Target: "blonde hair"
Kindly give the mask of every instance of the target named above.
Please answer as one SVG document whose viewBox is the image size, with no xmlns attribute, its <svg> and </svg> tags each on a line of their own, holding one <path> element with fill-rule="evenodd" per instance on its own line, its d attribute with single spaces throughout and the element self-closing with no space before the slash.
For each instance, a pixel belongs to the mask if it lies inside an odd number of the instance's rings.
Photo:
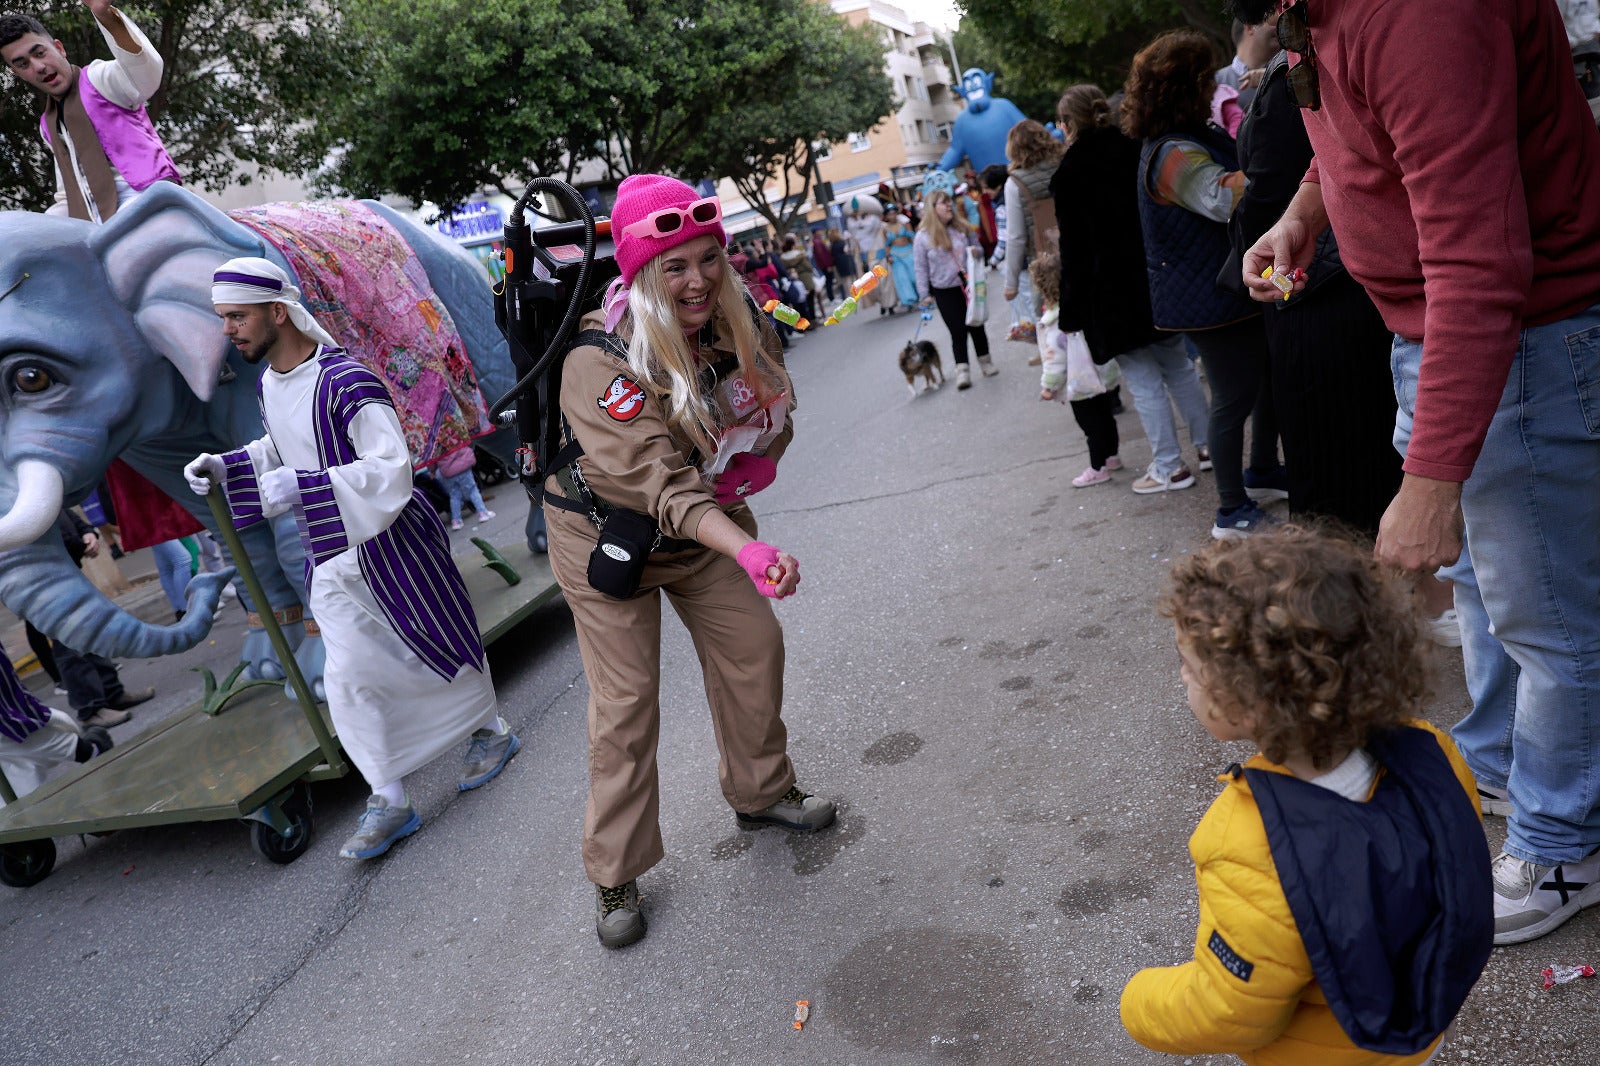
<svg viewBox="0 0 1600 1066">
<path fill-rule="evenodd" d="M 1036 294 L 1045 310 L 1059 305 L 1060 273 L 1060 259 L 1058 255 L 1046 252 L 1035 257 L 1029 264 L 1028 269 Z"/>
<path fill-rule="evenodd" d="M 719 422 L 700 373 L 703 367 L 685 337 L 666 279 L 662 256 L 656 256 L 640 268 L 629 290 L 628 311 L 618 329 L 628 338 L 628 365 L 640 384 L 666 397 L 668 427 L 673 435 L 697 448 L 704 455 L 715 454 L 717 438 L 726 427 Z M 716 247 L 723 271 L 711 320 L 720 335 L 733 340 L 740 374 L 756 393 L 762 407 L 791 386 L 783 367 L 767 355 L 744 281 L 728 261 L 725 249 Z"/>
<path fill-rule="evenodd" d="M 947 229 L 953 228 L 969 237 L 973 235 L 972 227 L 963 216 L 962 211 L 958 209 L 949 193 L 942 190 L 935 190 L 926 197 L 919 231 L 926 233 L 935 247 L 946 250 L 952 250 L 952 244 Z M 953 215 L 949 228 L 939 218 L 935 208 L 940 201 L 951 202 Z"/>
<path fill-rule="evenodd" d="M 1007 136 L 1006 153 L 1013 171 L 1024 170 L 1043 164 L 1058 161 L 1065 150 L 1065 146 L 1053 138 L 1040 123 L 1030 119 L 1024 119 L 1012 127 Z"/>
</svg>

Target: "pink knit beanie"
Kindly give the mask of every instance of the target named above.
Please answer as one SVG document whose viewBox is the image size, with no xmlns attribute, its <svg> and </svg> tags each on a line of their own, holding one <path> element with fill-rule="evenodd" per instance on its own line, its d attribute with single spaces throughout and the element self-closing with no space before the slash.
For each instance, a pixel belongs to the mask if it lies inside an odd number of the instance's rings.
<svg viewBox="0 0 1600 1066">
<path fill-rule="evenodd" d="M 612 213 L 612 234 L 616 249 L 615 257 L 624 284 L 630 285 L 638 271 L 650 260 L 675 247 L 707 234 L 715 236 L 720 246 L 727 245 L 726 233 L 720 221 L 703 226 L 685 218 L 683 226 L 669 235 L 646 238 L 627 236 L 622 231 L 657 210 L 668 207 L 684 208 L 702 197 L 689 185 L 675 178 L 653 174 L 636 174 L 628 177 L 621 183 Z"/>
</svg>

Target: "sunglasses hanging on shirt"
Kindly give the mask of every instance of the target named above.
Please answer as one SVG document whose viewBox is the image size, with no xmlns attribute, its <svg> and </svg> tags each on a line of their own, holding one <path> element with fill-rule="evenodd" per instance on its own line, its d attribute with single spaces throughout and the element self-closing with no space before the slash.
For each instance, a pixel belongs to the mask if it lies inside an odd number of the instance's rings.
<svg viewBox="0 0 1600 1066">
<path fill-rule="evenodd" d="M 1288 84 L 1298 107 L 1315 111 L 1321 109 L 1320 84 L 1316 62 L 1315 50 L 1310 35 L 1306 0 L 1299 0 L 1280 15 L 1276 30 L 1277 39 L 1282 47 L 1300 57 L 1288 72 Z"/>
</svg>

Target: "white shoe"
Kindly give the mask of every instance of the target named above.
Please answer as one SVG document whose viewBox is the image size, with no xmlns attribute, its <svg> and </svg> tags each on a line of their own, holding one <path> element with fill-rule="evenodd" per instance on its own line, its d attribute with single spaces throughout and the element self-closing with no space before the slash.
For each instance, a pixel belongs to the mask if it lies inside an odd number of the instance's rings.
<svg viewBox="0 0 1600 1066">
<path fill-rule="evenodd" d="M 1552 932 L 1583 908 L 1600 902 L 1600 850 L 1578 862 L 1545 866 L 1519 859 L 1502 851 L 1493 861 L 1492 872 L 1495 921 L 1494 944 L 1500 946 L 1528 941 Z"/>
<path fill-rule="evenodd" d="M 1477 788 L 1481 811 L 1484 816 L 1490 816 L 1509 817 L 1513 810 L 1507 789 L 1488 786 L 1480 783 Z"/>
<path fill-rule="evenodd" d="M 986 355 L 980 355 L 977 358 L 983 376 L 996 376 L 1000 371 L 994 366 L 990 357 Z"/>
<path fill-rule="evenodd" d="M 1185 489 L 1195 485 L 1194 475 L 1183 465 L 1166 475 L 1159 474 L 1153 463 L 1145 475 L 1131 484 L 1132 491 L 1137 494 L 1151 494 Z"/>
<path fill-rule="evenodd" d="M 1461 629 L 1457 611 L 1453 608 L 1449 608 L 1436 617 L 1428 619 L 1425 631 L 1434 644 L 1444 647 L 1461 647 L 1462 643 Z"/>
<path fill-rule="evenodd" d="M 958 364 L 956 368 L 956 386 L 958 390 L 965 390 L 970 388 L 972 383 L 970 371 L 967 364 Z"/>
</svg>

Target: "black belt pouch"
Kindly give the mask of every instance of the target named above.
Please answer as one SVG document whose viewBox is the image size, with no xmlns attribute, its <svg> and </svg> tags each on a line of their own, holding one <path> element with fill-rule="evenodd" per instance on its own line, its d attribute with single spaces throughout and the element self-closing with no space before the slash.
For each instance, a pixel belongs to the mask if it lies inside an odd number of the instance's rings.
<svg viewBox="0 0 1600 1066">
<path fill-rule="evenodd" d="M 587 576 L 591 587 L 615 599 L 629 599 L 637 594 L 643 571 L 659 534 L 656 525 L 647 515 L 615 507 L 606 515 L 589 560 Z"/>
</svg>

